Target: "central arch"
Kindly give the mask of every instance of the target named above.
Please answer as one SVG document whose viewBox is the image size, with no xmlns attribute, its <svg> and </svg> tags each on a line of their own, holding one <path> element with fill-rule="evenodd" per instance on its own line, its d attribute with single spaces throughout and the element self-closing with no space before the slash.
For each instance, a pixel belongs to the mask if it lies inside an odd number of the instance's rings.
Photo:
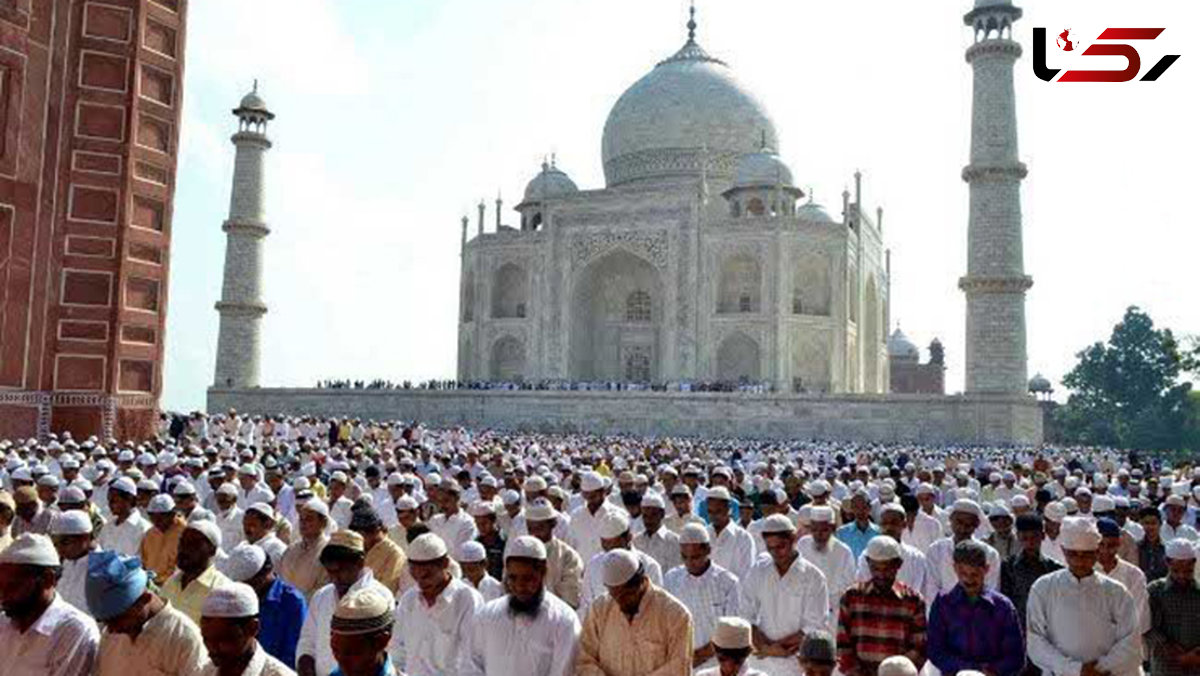
<svg viewBox="0 0 1200 676">
<path fill-rule="evenodd" d="M 617 249 L 588 264 L 576 277 L 571 292 L 571 309 L 569 374 L 572 379 L 622 381 L 660 378 L 662 324 L 665 316 L 663 285 L 658 271 L 646 260 L 627 251 Z"/>
<path fill-rule="evenodd" d="M 491 372 L 491 378 L 496 381 L 503 381 L 515 382 L 523 380 L 525 368 L 525 349 L 523 344 L 516 338 L 510 335 L 497 340 L 492 347 Z"/>
</svg>

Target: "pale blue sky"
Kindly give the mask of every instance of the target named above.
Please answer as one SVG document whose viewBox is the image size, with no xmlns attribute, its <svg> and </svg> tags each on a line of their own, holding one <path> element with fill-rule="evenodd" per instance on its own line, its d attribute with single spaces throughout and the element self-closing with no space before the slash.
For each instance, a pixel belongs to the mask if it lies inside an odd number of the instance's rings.
<svg viewBox="0 0 1200 676">
<path fill-rule="evenodd" d="M 489 229 L 498 189 L 513 207 L 544 154 L 553 151 L 580 187 L 601 187 L 600 140 L 605 117 L 622 91 L 685 41 L 686 0 L 205 0 L 190 4 L 183 138 L 173 232 L 164 407 L 200 409 L 212 378 L 226 215 L 233 155 L 231 110 L 255 79 L 276 115 L 268 174 L 268 217 L 273 231 L 266 243 L 263 379 L 265 385 L 308 385 L 327 377 L 419 379 L 454 376 L 460 216 L 487 197 Z M 1030 368 L 1057 380 L 1073 363 L 1076 351 L 1107 333 L 1129 303 L 1144 306 L 1161 325 L 1200 334 L 1200 304 L 1196 299 L 1195 159 L 1200 153 L 1196 97 L 1197 3 L 1157 0 L 1132 4 L 1110 0 L 1060 0 L 1027 5 L 1015 35 L 1027 48 L 1017 70 L 1021 155 L 1031 169 L 1023 191 L 1026 267 L 1035 280 L 1027 305 Z M 885 207 L 884 230 L 893 261 L 893 318 L 923 347 L 936 335 L 947 345 L 949 390 L 962 389 L 964 300 L 955 283 L 965 270 L 967 190 L 959 175 L 967 157 L 971 73 L 962 56 L 972 37 L 960 19 L 969 1 L 902 3 L 879 0 L 700 0 L 699 40 L 763 98 L 780 131 L 781 153 L 801 183 L 837 214 L 841 191 L 861 167 L 866 204 Z M 1030 36 L 1035 25 L 1091 37 L 1107 26 L 1167 26 L 1159 40 L 1141 45 L 1145 69 L 1165 52 L 1184 55 L 1158 83 L 1044 84 L 1030 72 Z M 1052 51 L 1053 67 L 1071 67 L 1064 53 Z M 1093 57 L 1102 68 L 1121 65 Z"/>
</svg>

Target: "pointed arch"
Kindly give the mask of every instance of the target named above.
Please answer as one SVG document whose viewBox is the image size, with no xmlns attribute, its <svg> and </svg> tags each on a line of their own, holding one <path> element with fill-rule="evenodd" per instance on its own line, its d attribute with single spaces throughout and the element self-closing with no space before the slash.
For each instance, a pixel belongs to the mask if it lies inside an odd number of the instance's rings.
<svg viewBox="0 0 1200 676">
<path fill-rule="evenodd" d="M 718 348 L 716 378 L 722 381 L 757 381 L 761 379 L 761 352 L 758 342 L 744 333 L 739 331 L 729 335 L 723 340 Z"/>
</svg>

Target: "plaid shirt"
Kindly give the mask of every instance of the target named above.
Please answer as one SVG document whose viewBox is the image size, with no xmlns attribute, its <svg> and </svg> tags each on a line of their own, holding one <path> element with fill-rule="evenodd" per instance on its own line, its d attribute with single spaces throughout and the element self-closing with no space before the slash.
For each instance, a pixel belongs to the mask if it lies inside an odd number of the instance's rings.
<svg viewBox="0 0 1200 676">
<path fill-rule="evenodd" d="M 1178 646 L 1186 651 L 1200 646 L 1200 587 L 1193 583 L 1185 587 L 1167 578 L 1154 581 L 1148 587 L 1149 602 L 1151 617 L 1151 629 L 1144 635 L 1150 651 L 1151 671 L 1155 676 L 1190 676 L 1187 669 L 1168 661 L 1165 652 L 1168 645 Z"/>
<path fill-rule="evenodd" d="M 925 603 L 917 593 L 898 581 L 890 590 L 878 591 L 871 582 L 865 582 L 847 590 L 840 602 L 837 643 L 839 666 L 844 673 L 860 668 L 873 675 L 879 663 L 891 656 L 915 653 L 923 664 L 926 649 L 927 631 Z"/>
</svg>

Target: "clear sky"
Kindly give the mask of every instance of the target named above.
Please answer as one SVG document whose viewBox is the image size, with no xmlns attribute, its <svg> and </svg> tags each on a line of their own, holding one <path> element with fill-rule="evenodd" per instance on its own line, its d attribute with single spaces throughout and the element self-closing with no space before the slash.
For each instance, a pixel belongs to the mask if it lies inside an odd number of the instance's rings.
<svg viewBox="0 0 1200 676">
<path fill-rule="evenodd" d="M 190 3 L 182 147 L 173 228 L 164 407 L 201 409 L 214 368 L 220 291 L 235 123 L 230 111 L 258 77 L 262 94 L 276 114 L 268 172 L 268 217 L 272 231 L 266 244 L 263 385 L 310 386 L 322 378 L 428 379 L 455 375 L 460 218 L 486 197 L 490 230 L 497 191 L 505 197 L 505 223 L 544 155 L 556 151 L 559 165 L 583 188 L 603 187 L 600 144 L 604 120 L 621 92 L 685 41 L 686 0 L 200 0 Z M 1029 366 L 1056 381 L 1073 365 L 1075 352 L 1107 334 L 1129 304 L 1144 306 L 1158 323 L 1184 333 L 1200 333 L 1197 266 L 1200 243 L 1194 211 L 1200 141 L 1196 92 L 1200 6 L 1183 0 L 1027 2 L 1014 36 L 1027 48 L 1016 70 L 1021 157 L 1031 168 L 1022 193 L 1026 268 L 1035 281 L 1027 302 Z M 965 304 L 956 282 L 966 269 L 967 188 L 959 176 L 968 154 L 972 73 L 962 57 L 972 35 L 961 19 L 969 0 L 899 3 L 888 0 L 699 0 L 699 41 L 760 95 L 777 123 L 782 155 L 801 184 L 836 215 L 855 168 L 864 172 L 864 203 L 885 208 L 884 234 L 892 253 L 892 318 L 922 348 L 939 336 L 947 347 L 949 391 L 961 390 Z M 1108 26 L 1167 27 L 1160 39 L 1139 45 L 1145 71 L 1164 53 L 1183 56 L 1157 83 L 1075 84 L 1042 82 L 1031 73 L 1031 35 L 1037 25 L 1055 34 L 1068 27 L 1086 43 Z M 1051 67 L 1119 68 L 1120 58 L 1071 56 L 1050 46 Z"/>
</svg>

